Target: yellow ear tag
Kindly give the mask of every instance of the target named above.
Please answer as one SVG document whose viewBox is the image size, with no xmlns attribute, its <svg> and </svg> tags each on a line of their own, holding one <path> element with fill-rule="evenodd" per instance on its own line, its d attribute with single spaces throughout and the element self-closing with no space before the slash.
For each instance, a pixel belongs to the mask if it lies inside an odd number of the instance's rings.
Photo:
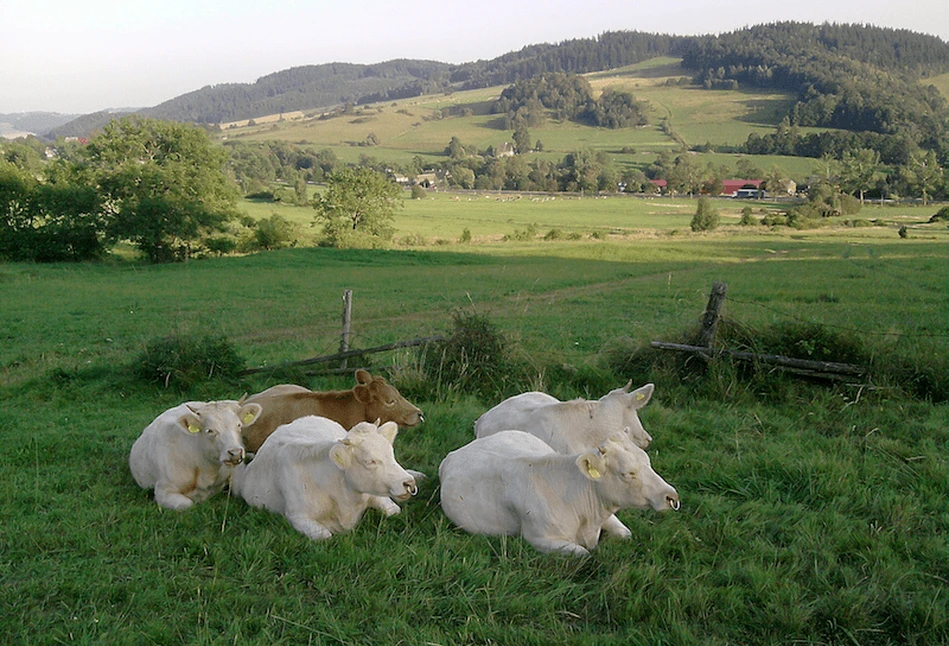
<svg viewBox="0 0 949 646">
<path fill-rule="evenodd" d="M 588 474 L 591 478 L 595 479 L 599 479 L 601 475 L 599 471 L 595 468 L 593 467 L 589 467 L 588 470 Z"/>
<path fill-rule="evenodd" d="M 193 424 L 189 424 L 188 429 L 189 433 L 195 434 L 200 432 L 200 428 L 197 426 Z"/>
<path fill-rule="evenodd" d="M 636 399 L 638 400 L 636 401 L 641 401 L 646 398 L 644 397 L 646 396 L 641 393 L 638 393 Z"/>
<path fill-rule="evenodd" d="M 244 424 L 248 424 L 253 421 L 254 417 L 255 416 L 251 413 L 246 413 L 243 417 L 243 422 Z"/>
</svg>

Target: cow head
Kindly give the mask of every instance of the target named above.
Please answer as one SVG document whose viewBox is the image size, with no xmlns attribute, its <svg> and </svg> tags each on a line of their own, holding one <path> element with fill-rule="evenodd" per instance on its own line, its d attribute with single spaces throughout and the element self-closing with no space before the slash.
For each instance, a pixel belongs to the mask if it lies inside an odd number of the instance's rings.
<svg viewBox="0 0 949 646">
<path fill-rule="evenodd" d="M 203 447 L 205 455 L 209 462 L 219 462 L 224 465 L 235 466 L 243 461 L 245 453 L 241 432 L 243 427 L 252 424 L 259 416 L 262 410 L 259 404 L 251 403 L 243 404 L 243 398 L 241 402 L 229 401 L 220 401 L 186 405 L 189 412 L 179 418 L 178 423 L 182 430 L 199 439 Z"/>
<path fill-rule="evenodd" d="M 613 390 L 599 400 L 600 408 L 607 414 L 617 417 L 618 428 L 624 428 L 633 442 L 639 447 L 644 449 L 648 447 L 652 440 L 650 434 L 644 429 L 638 416 L 638 410 L 644 407 L 649 401 L 654 391 L 654 384 L 649 383 L 629 393 L 632 381 L 629 381 L 624 387 Z"/>
<path fill-rule="evenodd" d="M 653 509 L 658 511 L 679 510 L 679 496 L 675 489 L 667 483 L 652 469 L 648 455 L 625 435 L 621 433 L 612 437 L 597 448 L 579 455 L 576 462 L 582 474 L 596 483 L 597 490 L 602 499 L 610 505 L 619 508 Z"/>
<path fill-rule="evenodd" d="M 380 426 L 367 422 L 360 422 L 332 447 L 330 456 L 337 467 L 344 471 L 347 483 L 357 491 L 366 494 L 391 497 L 400 500 L 404 500 L 417 493 L 417 486 L 414 478 L 399 465 L 395 458 L 392 444 L 399 430 L 396 422 L 386 422 Z"/>
<path fill-rule="evenodd" d="M 357 384 L 353 389 L 355 399 L 366 406 L 366 419 L 378 419 L 384 422 L 392 421 L 401 426 L 408 427 L 413 427 L 424 421 L 421 411 L 402 396 L 396 388 L 386 382 L 384 378 L 371 375 L 368 371 L 360 369 L 356 371 L 356 378 Z"/>
</svg>

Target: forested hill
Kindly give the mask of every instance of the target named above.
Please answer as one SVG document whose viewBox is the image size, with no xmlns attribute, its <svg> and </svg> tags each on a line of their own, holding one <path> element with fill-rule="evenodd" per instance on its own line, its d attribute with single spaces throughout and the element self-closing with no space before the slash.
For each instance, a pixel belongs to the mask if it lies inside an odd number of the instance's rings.
<svg viewBox="0 0 949 646">
<path fill-rule="evenodd" d="M 350 102 L 357 103 L 366 95 L 417 95 L 438 91 L 446 86 L 451 65 L 439 62 L 400 59 L 371 65 L 340 63 L 295 67 L 264 76 L 253 83 L 235 83 L 210 86 L 171 99 L 151 108 L 141 109 L 138 113 L 151 117 L 175 121 L 213 124 L 299 110 L 316 110 Z M 114 114 L 101 112 L 87 115 L 50 132 L 48 136 L 84 136 L 94 129 L 104 126 Z"/>
<path fill-rule="evenodd" d="M 173 120 L 216 123 L 245 119 L 283 112 L 321 108 L 348 102 L 356 102 L 365 95 L 388 92 L 396 88 L 411 87 L 419 94 L 435 91 L 443 86 L 451 66 L 441 62 L 410 60 L 395 60 L 372 65 L 337 63 L 297 67 L 267 75 L 250 84 L 230 84 L 208 87 L 183 95 L 148 110 L 149 116 Z"/>
<path fill-rule="evenodd" d="M 906 31 L 853 25 L 816 25 L 786 22 L 754 27 L 719 36 L 695 38 L 684 51 L 682 65 L 696 72 L 695 81 L 711 88 L 733 88 L 742 86 L 775 88 L 797 93 L 798 101 L 789 115 L 791 125 L 816 126 L 905 137 L 924 148 L 937 149 L 946 145 L 947 102 L 934 87 L 920 82 L 927 76 L 949 71 L 949 45 L 938 38 Z"/>
<path fill-rule="evenodd" d="M 141 113 L 170 120 L 217 123 L 297 110 L 316 110 L 348 102 L 361 103 L 384 101 L 436 92 L 509 84 L 549 72 L 580 74 L 617 68 L 659 56 L 679 56 L 698 82 L 710 88 L 769 87 L 797 93 L 799 100 L 789 118 L 793 124 L 822 126 L 908 137 L 916 144 L 939 149 L 946 133 L 946 103 L 939 93 L 919 80 L 949 71 L 949 44 L 936 37 L 907 31 L 867 26 L 784 22 L 756 26 L 717 36 L 686 37 L 629 31 L 603 33 L 597 37 L 528 46 L 494 59 L 453 65 L 431 61 L 396 60 L 372 65 L 338 63 L 293 68 L 260 78 L 254 83 L 211 86 L 174 98 Z M 87 134 L 89 130 L 74 132 L 69 125 L 50 135 Z"/>
</svg>

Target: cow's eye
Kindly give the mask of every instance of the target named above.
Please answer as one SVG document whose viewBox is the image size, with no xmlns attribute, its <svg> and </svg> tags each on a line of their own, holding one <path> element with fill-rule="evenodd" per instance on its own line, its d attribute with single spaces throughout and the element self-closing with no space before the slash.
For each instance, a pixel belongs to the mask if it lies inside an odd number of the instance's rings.
<svg viewBox="0 0 949 646">
<path fill-rule="evenodd" d="M 623 477 L 624 479 L 630 481 L 634 480 L 636 478 L 636 474 L 634 471 L 624 472 Z"/>
<path fill-rule="evenodd" d="M 387 401 L 386 404 L 388 406 L 394 406 L 396 402 L 394 401 L 396 400 L 389 400 L 391 401 Z"/>
<path fill-rule="evenodd" d="M 212 428 L 208 428 L 207 430 L 206 428 L 206 433 L 210 435 L 216 435 L 217 433 L 217 431 L 216 430 Z"/>
</svg>

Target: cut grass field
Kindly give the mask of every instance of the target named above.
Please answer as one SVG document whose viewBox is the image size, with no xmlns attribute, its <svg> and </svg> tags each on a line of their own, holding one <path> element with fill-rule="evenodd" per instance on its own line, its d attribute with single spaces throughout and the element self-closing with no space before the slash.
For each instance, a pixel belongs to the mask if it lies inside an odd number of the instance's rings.
<svg viewBox="0 0 949 646">
<path fill-rule="evenodd" d="M 645 234 L 596 240 L 459 244 L 376 252 L 307 248 L 180 264 L 0 265 L 0 436 L 4 441 L 0 487 L 0 643 L 625 644 L 944 644 L 948 640 L 949 410 L 881 384 L 834 388 L 780 380 L 770 389 L 756 390 L 726 370 L 710 373 L 714 384 L 655 375 L 659 389 L 641 416 L 653 438 L 652 466 L 681 493 L 679 513 L 620 512 L 634 536 L 628 541 L 606 539 L 585 560 L 538 554 L 519 538 L 469 536 L 451 525 L 438 507 L 437 465 L 446 453 L 472 439 L 472 421 L 496 401 L 414 379 L 416 356 L 406 349 L 376 361 L 403 365 L 390 376 L 425 411 L 426 424 L 399 434 L 395 452 L 402 464 L 431 475 L 400 516 L 386 519 L 370 511 L 353 532 L 317 544 L 296 533 L 284 519 L 221 494 L 183 514 L 161 510 L 132 480 L 126 463 L 131 443 L 157 414 L 187 398 L 233 398 L 294 377 L 317 389 L 350 386 L 352 379 L 264 373 L 230 381 L 211 380 L 183 393 L 134 380 L 129 369 L 150 339 L 177 332 L 225 335 L 253 367 L 333 352 L 338 344 L 342 289 L 354 289 L 354 346 L 363 347 L 451 330 L 452 311 L 473 310 L 486 314 L 536 368 L 520 389 L 543 388 L 561 397 L 598 396 L 629 378 L 603 368 L 603 350 L 621 341 L 668 340 L 697 322 L 713 279 L 728 282 L 725 317 L 755 328 L 788 321 L 818 324 L 865 340 L 879 357 L 914 349 L 920 357 L 947 355 L 949 339 L 949 243 L 941 231 L 919 224 L 905 241 L 890 228 L 671 234 L 644 205 L 627 216 Z M 436 218 L 442 198 L 406 205 L 402 232 L 458 231 L 457 216 L 490 239 L 534 220 L 536 204 L 483 199 Z M 617 200 L 548 202 L 538 222 L 583 230 L 613 227 Z M 922 222 L 922 211 L 890 210 L 877 217 Z"/>
</svg>

